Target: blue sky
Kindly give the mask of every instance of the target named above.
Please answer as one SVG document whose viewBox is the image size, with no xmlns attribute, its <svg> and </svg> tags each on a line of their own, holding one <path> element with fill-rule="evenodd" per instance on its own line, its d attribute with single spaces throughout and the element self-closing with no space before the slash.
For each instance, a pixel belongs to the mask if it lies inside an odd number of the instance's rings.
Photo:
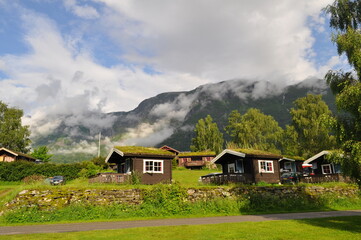
<svg viewBox="0 0 361 240">
<path fill-rule="evenodd" d="M 79 114 L 89 111 L 109 112 L 116 111 L 127 111 L 136 107 L 142 100 L 163 92 L 191 90 L 200 85 L 232 79 L 256 79 L 262 81 L 270 81 L 283 86 L 301 81 L 309 77 L 322 78 L 328 69 L 345 66 L 345 61 L 337 56 L 335 45 L 331 44 L 327 18 L 320 10 L 332 1 L 326 0 L 301 1 L 297 0 L 224 0 L 177 0 L 173 1 L 157 0 L 44 0 L 0 0 L 0 100 L 23 109 L 27 115 L 38 121 L 48 115 L 65 114 Z"/>
</svg>

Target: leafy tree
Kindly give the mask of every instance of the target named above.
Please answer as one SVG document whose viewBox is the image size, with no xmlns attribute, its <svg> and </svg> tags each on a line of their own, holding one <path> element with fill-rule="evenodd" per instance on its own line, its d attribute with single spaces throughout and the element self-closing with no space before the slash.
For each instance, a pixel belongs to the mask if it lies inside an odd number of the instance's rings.
<svg viewBox="0 0 361 240">
<path fill-rule="evenodd" d="M 109 168 L 109 164 L 105 162 L 105 157 L 100 156 L 98 157 L 93 157 L 95 158 L 91 159 L 91 163 L 92 162 L 97 166 L 101 167 L 103 170 L 104 168 L 104 170 Z"/>
<path fill-rule="evenodd" d="M 282 153 L 286 155 L 293 156 L 298 156 L 302 155 L 301 152 L 301 147 L 298 140 L 298 135 L 293 125 L 287 125 L 283 133 L 282 138 Z"/>
<path fill-rule="evenodd" d="M 250 108 L 243 116 L 236 110 L 232 111 L 228 119 L 228 125 L 226 126 L 226 130 L 233 140 L 234 144 L 235 144 L 242 148 L 252 148 L 269 151 L 275 152 L 279 152 L 280 142 L 283 130 L 279 126 L 277 121 L 271 116 L 263 114 L 259 109 Z"/>
<path fill-rule="evenodd" d="M 325 12 L 330 14 L 330 27 L 335 30 L 332 40 L 337 46 L 339 56 L 345 54 L 350 65 L 354 68 L 353 71 L 345 72 L 342 70 L 335 71 L 331 70 L 325 75 L 325 79 L 336 96 L 336 104 L 340 112 L 337 118 L 335 125 L 337 140 L 342 144 L 342 148 L 344 152 L 344 157 L 341 163 L 344 172 L 353 178 L 361 186 L 361 99 L 361 30 L 360 26 L 361 22 L 361 1 L 343 0 L 337 0 L 325 8 Z"/>
<path fill-rule="evenodd" d="M 53 155 L 52 154 L 48 154 L 49 150 L 47 147 L 48 146 L 40 146 L 36 148 L 35 148 L 31 154 L 30 155 L 37 159 L 42 160 L 44 162 L 49 162 L 51 159 Z"/>
<path fill-rule="evenodd" d="M 217 153 L 221 152 L 223 148 L 223 141 L 224 143 L 223 135 L 219 130 L 217 124 L 213 122 L 213 120 L 211 116 L 207 114 L 207 117 L 199 120 L 195 127 L 196 137 L 192 139 L 192 144 L 189 148 L 193 151 L 205 151 L 209 150 L 214 151 Z"/>
<path fill-rule="evenodd" d="M 327 123 L 331 117 L 331 112 L 326 103 L 322 99 L 322 95 L 315 95 L 309 94 L 305 97 L 297 99 L 294 103 L 295 107 L 291 109 L 292 122 L 292 126 L 297 134 L 297 136 L 293 133 L 291 128 L 287 128 L 287 133 L 292 135 L 289 137 L 297 137 L 297 141 L 299 146 L 299 153 L 305 157 L 309 157 L 325 149 L 333 149 L 335 146 L 335 137 L 330 134 L 330 129 Z M 294 146 L 294 149 L 297 153 L 297 146 Z"/>
<path fill-rule="evenodd" d="M 23 126 L 21 122 L 21 118 L 23 115 L 23 111 L 19 109 L 15 108 L 10 108 L 4 103 L 0 101 L 0 147 L 4 147 L 12 150 L 21 152 L 26 153 L 30 150 L 28 147 L 31 142 L 29 138 L 30 135 L 29 126 Z"/>
</svg>

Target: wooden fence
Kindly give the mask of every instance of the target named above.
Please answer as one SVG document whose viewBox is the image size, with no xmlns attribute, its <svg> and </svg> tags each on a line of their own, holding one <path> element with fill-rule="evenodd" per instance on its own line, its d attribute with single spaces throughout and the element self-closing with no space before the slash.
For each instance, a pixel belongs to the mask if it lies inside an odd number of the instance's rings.
<svg viewBox="0 0 361 240">
<path fill-rule="evenodd" d="M 324 175 L 319 174 L 317 175 L 304 176 L 300 177 L 300 182 L 309 183 L 315 183 L 332 182 L 344 182 L 348 181 L 347 178 L 344 177 L 340 174 L 330 174 Z"/>
<path fill-rule="evenodd" d="M 251 174 L 216 174 L 214 175 L 202 176 L 201 179 L 203 183 L 210 183 L 219 185 L 223 184 L 232 183 L 243 183 L 248 184 L 253 182 L 253 180 Z"/>
</svg>

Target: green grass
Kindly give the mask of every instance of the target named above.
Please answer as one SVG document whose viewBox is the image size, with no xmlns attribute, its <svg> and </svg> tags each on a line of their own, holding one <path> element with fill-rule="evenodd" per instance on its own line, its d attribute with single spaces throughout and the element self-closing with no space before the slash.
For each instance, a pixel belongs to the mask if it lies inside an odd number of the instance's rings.
<svg viewBox="0 0 361 240">
<path fill-rule="evenodd" d="M 179 168 L 174 170 L 173 169 L 172 175 L 173 181 L 177 182 L 178 183 L 182 186 L 190 187 L 194 187 L 205 186 L 204 184 L 198 182 L 200 176 L 206 175 L 210 173 L 219 172 L 221 172 L 221 170 L 215 169 L 193 170 L 188 169 L 184 168 Z"/>
<path fill-rule="evenodd" d="M 188 225 L 179 226 L 155 227 L 134 228 L 130 229 L 108 230 L 80 232 L 66 233 L 38 234 L 12 235 L 0 236 L 0 240 L 13 240 L 17 239 L 21 240 L 54 239 L 81 240 L 90 239 L 94 240 L 103 239 L 110 240 L 115 239 L 140 240 L 164 239 L 177 240 L 191 239 L 208 240 L 229 239 L 276 240 L 302 240 L 306 239 L 311 240 L 321 240 L 336 239 L 340 240 L 361 239 L 361 216 L 355 216 L 353 217 L 340 217 L 313 219 L 254 222 L 231 223 L 208 225 L 196 225 L 192 226 Z"/>
</svg>

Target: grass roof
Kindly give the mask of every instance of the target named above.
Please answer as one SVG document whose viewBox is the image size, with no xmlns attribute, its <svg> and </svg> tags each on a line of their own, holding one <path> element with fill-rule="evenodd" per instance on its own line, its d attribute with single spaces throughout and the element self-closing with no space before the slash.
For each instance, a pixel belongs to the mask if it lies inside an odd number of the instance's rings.
<svg viewBox="0 0 361 240">
<path fill-rule="evenodd" d="M 252 155 L 267 156 L 271 156 L 269 157 L 274 156 L 281 157 L 281 155 L 277 153 L 273 153 L 261 150 L 251 149 L 230 149 L 234 151 L 243 153 L 247 155 Z"/>
<path fill-rule="evenodd" d="M 178 156 L 180 157 L 191 156 L 208 156 L 212 155 L 214 156 L 217 154 L 214 152 L 211 151 L 207 152 L 180 152 Z"/>
<path fill-rule="evenodd" d="M 166 150 L 161 149 L 157 148 L 146 147 L 136 146 L 115 146 L 116 149 L 126 154 L 149 155 L 161 155 L 174 156 L 175 154 Z"/>
<path fill-rule="evenodd" d="M 299 156 L 295 156 L 285 155 L 283 157 L 291 159 L 298 161 L 305 161 L 305 158 Z"/>
</svg>

